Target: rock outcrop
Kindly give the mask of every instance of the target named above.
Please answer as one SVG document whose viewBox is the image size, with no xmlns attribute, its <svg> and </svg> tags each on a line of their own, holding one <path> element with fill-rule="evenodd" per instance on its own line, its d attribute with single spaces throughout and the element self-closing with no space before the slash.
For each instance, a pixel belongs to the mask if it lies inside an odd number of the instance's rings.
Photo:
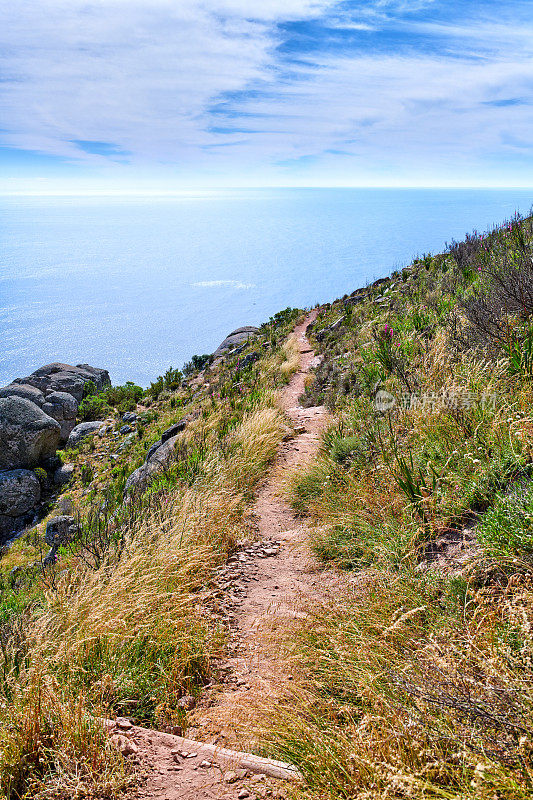
<svg viewBox="0 0 533 800">
<path fill-rule="evenodd" d="M 89 382 L 93 382 L 98 390 L 110 385 L 110 379 L 108 371 L 103 369 L 92 367 L 86 364 L 82 364 L 75 366 L 55 362 L 39 368 L 26 378 L 17 379 L 12 383 L 18 383 L 33 386 L 46 395 L 55 392 L 65 392 L 72 395 L 79 403 L 83 397 L 84 386 Z"/>
<path fill-rule="evenodd" d="M 152 451 L 148 459 L 130 475 L 125 484 L 125 492 L 136 492 L 143 491 L 146 487 L 151 479 L 158 473 L 163 471 L 172 461 L 178 439 L 177 435 L 168 439 Z"/>
<path fill-rule="evenodd" d="M 87 383 L 92 382 L 98 390 L 110 385 L 109 372 L 86 364 L 76 366 L 55 362 L 39 368 L 27 377 L 14 379 L 9 385 L 0 388 L 0 541 L 21 528 L 35 513 L 41 498 L 41 484 L 31 468 L 41 466 L 48 470 L 50 482 L 52 473 L 57 471 L 58 459 L 53 458 L 58 448 L 63 444 L 70 441 L 76 426 L 76 415 Z M 99 429 L 103 423 L 83 423 L 70 446 L 79 443 L 83 437 Z M 66 473 L 59 473 L 57 483 L 64 483 L 69 479 Z"/>
<path fill-rule="evenodd" d="M 0 388 L 0 398 L 19 397 L 35 404 L 53 419 L 59 422 L 61 443 L 66 442 L 74 426 L 79 403 L 83 397 L 84 387 L 91 381 L 99 391 L 111 384 L 108 371 L 85 364 L 71 365 L 55 362 L 39 368 L 27 377 L 14 379 L 8 386 Z"/>
<path fill-rule="evenodd" d="M 228 335 L 219 346 L 213 354 L 214 358 L 218 358 L 224 355 L 229 350 L 248 341 L 259 333 L 259 328 L 252 326 L 244 326 L 235 330 Z"/>
<path fill-rule="evenodd" d="M 68 484 L 72 479 L 74 475 L 74 464 L 66 464 L 57 468 L 54 472 L 54 483 L 58 486 L 64 486 Z"/>
<path fill-rule="evenodd" d="M 76 417 L 78 409 L 78 403 L 72 395 L 65 392 L 53 392 L 45 397 L 45 401 L 42 407 L 43 412 L 47 414 L 54 419 L 60 424 L 60 437 L 61 441 L 66 441 L 76 424 Z"/>
<path fill-rule="evenodd" d="M 181 420 L 171 426 L 162 433 L 161 438 L 152 445 L 147 452 L 145 462 L 130 475 L 125 484 L 125 494 L 143 491 L 147 486 L 152 478 L 158 473 L 164 471 L 172 462 L 179 436 L 193 420 L 197 418 L 198 411 L 189 414 Z"/>
<path fill-rule="evenodd" d="M 14 382 L 4 387 L 0 388 L 0 397 L 11 397 L 16 396 L 30 401 L 41 407 L 45 401 L 45 396 L 40 390 L 28 384 Z"/>
<path fill-rule="evenodd" d="M 46 543 L 51 546 L 58 546 L 67 542 L 77 530 L 74 518 L 66 515 L 52 517 L 46 524 L 45 539 Z"/>
<path fill-rule="evenodd" d="M 189 420 L 184 418 L 180 421 L 174 424 L 164 431 L 161 436 L 161 444 L 165 443 L 166 441 L 174 437 L 179 433 L 183 431 L 187 426 Z"/>
</svg>

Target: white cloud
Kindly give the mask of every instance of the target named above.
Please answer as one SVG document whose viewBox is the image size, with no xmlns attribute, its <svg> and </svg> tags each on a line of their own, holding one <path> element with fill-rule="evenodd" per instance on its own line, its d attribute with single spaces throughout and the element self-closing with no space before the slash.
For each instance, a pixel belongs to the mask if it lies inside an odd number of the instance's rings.
<svg viewBox="0 0 533 800">
<path fill-rule="evenodd" d="M 207 182 L 281 181 L 295 179 L 339 182 L 416 176 L 434 181 L 437 174 L 479 175 L 507 157 L 521 175 L 528 148 L 533 146 L 533 21 L 482 17 L 475 21 L 419 22 L 412 13 L 432 1 L 380 0 L 362 3 L 360 12 L 341 12 L 337 0 L 267 0 L 253 5 L 245 0 L 21 0 L 0 6 L 0 106 L 3 112 L 0 144 L 67 158 L 112 181 L 135 175 L 140 179 L 176 180 L 192 173 Z M 291 63 L 276 49 L 283 39 L 281 22 L 327 22 L 331 29 L 365 37 L 394 20 L 393 30 L 403 32 L 403 46 L 375 49 L 315 47 Z M 425 37 L 423 47 L 404 46 L 409 32 Z M 116 147 L 116 152 L 84 145 L 75 142 L 107 143 Z"/>
<path fill-rule="evenodd" d="M 326 3 L 315 0 L 265 0 L 254 12 L 254 19 L 246 19 L 244 0 L 181 0 L 177 3 L 166 0 L 108 0 L 93 4 L 74 0 L 23 0 L 14 4 L 4 4 L 0 12 L 0 48 L 4 54 L 0 61 L 4 78 L 0 93 L 6 132 L 2 138 L 4 144 L 98 163 L 103 159 L 98 155 L 84 153 L 72 142 L 76 140 L 113 143 L 136 158 L 186 159 L 199 145 L 213 143 L 214 137 L 208 133 L 206 115 L 209 104 L 225 93 L 239 91 L 251 83 L 266 79 L 273 63 L 272 49 L 277 39 L 270 23 L 315 15 Z"/>
</svg>

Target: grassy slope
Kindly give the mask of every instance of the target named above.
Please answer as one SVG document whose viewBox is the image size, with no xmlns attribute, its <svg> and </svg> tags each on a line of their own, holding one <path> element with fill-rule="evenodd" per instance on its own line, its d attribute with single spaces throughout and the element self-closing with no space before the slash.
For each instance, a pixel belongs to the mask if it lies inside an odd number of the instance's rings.
<svg viewBox="0 0 533 800">
<path fill-rule="evenodd" d="M 533 374 L 532 345 L 533 284 L 531 219 L 509 223 L 485 236 L 474 235 L 445 254 L 416 260 L 412 266 L 370 290 L 362 303 L 345 298 L 323 308 L 312 334 L 325 359 L 306 388 L 306 404 L 327 403 L 337 420 L 326 434 L 318 458 L 305 472 L 293 476 L 291 495 L 295 509 L 310 514 L 316 523 L 314 550 L 324 561 L 353 573 L 343 593 L 310 610 L 305 625 L 290 634 L 285 649 L 295 675 L 293 705 L 279 713 L 266 735 L 278 754 L 296 763 L 306 775 L 306 798 L 529 798 L 533 791 L 533 640 L 533 493 L 530 482 L 533 447 Z M 452 555 L 448 545 L 466 528 L 473 529 L 480 544 Z M 387 410 L 376 410 L 376 391 L 387 391 L 397 402 Z"/>
<path fill-rule="evenodd" d="M 121 757 L 110 747 L 94 719 L 98 715 L 126 714 L 145 724 L 178 730 L 186 726 L 186 712 L 179 708 L 180 696 L 197 693 L 212 676 L 212 663 L 224 644 L 224 628 L 203 611 L 201 599 L 214 567 L 225 559 L 237 541 L 250 537 L 245 515 L 254 487 L 288 429 L 276 402 L 276 389 L 284 384 L 297 364 L 293 345 L 287 337 L 296 314 L 280 314 L 239 357 L 230 358 L 200 379 L 194 377 L 184 389 L 162 393 L 156 401 L 143 398 L 144 424 L 127 443 L 112 434 L 122 424 L 118 417 L 105 436 L 92 439 L 65 457 L 76 465 L 75 479 L 50 512 L 75 507 L 81 525 L 79 537 L 61 550 L 58 562 L 47 569 L 41 566 L 43 525 L 18 541 L 1 562 L 2 685 L 0 689 L 0 793 L 4 798 L 112 796 L 130 780 Z M 123 501 L 125 477 L 143 461 L 147 449 L 166 427 L 193 411 L 197 414 L 181 438 L 174 463 L 138 498 Z M 255 363 L 241 370 L 238 360 L 254 350 L 261 355 Z"/>
<path fill-rule="evenodd" d="M 306 389 L 305 403 L 326 402 L 337 417 L 313 466 L 292 479 L 292 503 L 316 521 L 315 550 L 323 560 L 349 572 L 344 591 L 309 609 L 301 629 L 296 622 L 281 652 L 291 660 L 293 696 L 262 732 L 266 748 L 298 764 L 307 779 L 299 794 L 311 798 L 431 797 L 526 800 L 532 793 L 533 720 L 531 678 L 533 597 L 531 589 L 533 495 L 529 482 L 533 443 L 533 368 L 531 222 L 526 220 L 452 247 L 448 254 L 422 259 L 369 291 L 367 299 L 355 303 L 346 298 L 323 308 L 312 335 L 325 360 Z M 59 565 L 44 574 L 25 569 L 12 588 L 6 572 L 2 611 L 8 644 L 2 658 L 6 678 L 0 704 L 2 789 L 9 798 L 102 794 L 128 780 L 121 759 L 109 748 L 91 721 L 95 713 L 125 713 L 151 725 L 185 725 L 179 696 L 200 690 L 223 643 L 224 632 L 202 612 L 202 592 L 212 569 L 246 533 L 245 512 L 261 469 L 273 455 L 285 428 L 271 394 L 295 365 L 294 353 L 278 348 L 290 328 L 289 322 L 276 327 L 274 349 L 244 375 L 232 362 L 207 386 L 162 398 L 148 410 L 158 415 L 121 454 L 111 436 L 83 446 L 76 456 L 78 476 L 69 493 L 87 521 L 85 538 L 64 551 Z M 202 411 L 185 436 L 176 464 L 134 505 L 121 503 L 123 482 L 161 430 L 193 409 Z M 449 555 L 446 545 L 466 527 L 474 529 L 480 545 L 466 566 Z M 36 541 L 23 539 L 4 561 L 4 570 L 35 559 Z M 375 395 L 380 388 L 397 399 L 389 410 L 376 410 Z M 430 552 L 440 554 L 439 568 L 427 568 Z"/>
</svg>

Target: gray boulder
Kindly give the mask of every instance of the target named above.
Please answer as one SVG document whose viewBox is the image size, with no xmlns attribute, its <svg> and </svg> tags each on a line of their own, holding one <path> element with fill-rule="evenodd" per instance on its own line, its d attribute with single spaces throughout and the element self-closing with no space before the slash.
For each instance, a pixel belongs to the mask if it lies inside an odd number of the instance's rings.
<svg viewBox="0 0 533 800">
<path fill-rule="evenodd" d="M 77 425 L 73 428 L 68 438 L 66 445 L 66 449 L 70 449 L 77 446 L 84 439 L 90 436 L 94 436 L 106 423 L 102 421 L 94 421 L 90 422 L 84 422 Z"/>
<path fill-rule="evenodd" d="M 12 383 L 4 387 L 0 388 L 0 397 L 4 397 L 17 396 L 31 401 L 41 408 L 45 401 L 44 394 L 38 389 L 28 384 L 22 383 Z"/>
<path fill-rule="evenodd" d="M 40 500 L 41 494 L 41 489 L 39 481 L 33 471 L 24 469 L 13 470 L 0 472 L 0 515 L 12 518 L 22 516 L 35 509 Z"/>
<path fill-rule="evenodd" d="M 36 466 L 41 460 L 54 454 L 58 447 L 60 439 L 60 426 L 58 422 L 46 414 L 32 402 L 24 398 L 11 396 L 0 398 L 0 469 L 13 469 Z"/>
<path fill-rule="evenodd" d="M 369 285 L 373 288 L 378 287 L 388 282 L 389 278 L 387 277 L 383 277 L 385 278 L 380 278 L 376 280 L 371 284 Z"/>
<path fill-rule="evenodd" d="M 362 292 L 354 292 L 345 300 L 343 304 L 346 309 L 349 306 L 354 306 L 363 302 L 368 299 L 368 293 L 364 291 Z"/>
<path fill-rule="evenodd" d="M 259 353 L 254 351 L 248 354 L 241 359 L 238 363 L 238 369 L 244 369 L 256 362 L 259 358 Z"/>
<path fill-rule="evenodd" d="M 62 442 L 66 442 L 76 423 L 76 417 L 78 409 L 78 403 L 72 395 L 65 392 L 53 392 L 46 396 L 45 402 L 41 409 L 60 424 L 60 433 Z"/>
<path fill-rule="evenodd" d="M 182 432 L 187 426 L 196 416 L 193 412 L 181 420 L 168 428 L 162 433 L 161 438 L 151 445 L 147 453 L 145 461 L 147 462 L 151 460 L 154 455 L 159 448 L 170 439 L 175 439 L 178 433 Z"/>
<path fill-rule="evenodd" d="M 178 433 L 184 431 L 188 423 L 187 419 L 184 419 L 174 424 L 164 431 L 161 436 L 161 442 L 164 443 L 171 438 L 175 437 Z"/>
<path fill-rule="evenodd" d="M 59 486 L 63 486 L 67 484 L 72 480 L 74 473 L 74 464 L 65 464 L 58 468 L 54 473 L 54 482 Z"/>
<path fill-rule="evenodd" d="M 67 542 L 71 537 L 74 527 L 74 518 L 70 516 L 57 516 L 50 519 L 46 525 L 45 538 L 46 543 L 51 547 L 58 546 Z"/>
<path fill-rule="evenodd" d="M 344 315 L 339 318 L 333 323 L 329 326 L 329 330 L 333 332 L 339 329 L 345 319 L 345 315 Z"/>
<path fill-rule="evenodd" d="M 84 364 L 74 366 L 57 362 L 42 366 L 29 376 L 21 379 L 16 379 L 13 383 L 23 384 L 33 386 L 46 395 L 54 392 L 69 393 L 79 402 L 82 400 L 85 383 L 93 381 L 98 389 L 102 389 L 110 385 L 109 373 L 105 370 Z"/>
<path fill-rule="evenodd" d="M 217 358 L 225 354 L 229 350 L 247 341 L 258 334 L 259 328 L 252 326 L 244 326 L 233 331 L 226 337 L 213 354 L 214 357 Z"/>
<path fill-rule="evenodd" d="M 161 438 L 154 443 L 153 443 L 147 452 L 146 459 L 144 460 L 148 461 L 156 451 L 162 444 Z"/>
<path fill-rule="evenodd" d="M 173 460 L 176 446 L 179 436 L 175 436 L 162 443 L 152 454 L 149 461 L 147 461 L 132 473 L 127 480 L 125 486 L 125 493 L 142 491 L 155 476 L 169 466 Z"/>
<path fill-rule="evenodd" d="M 111 386 L 111 382 L 109 372 L 102 368 L 98 368 L 85 364 L 76 364 L 76 369 L 88 375 L 89 379 L 93 381 L 98 389 L 100 390 L 105 388 Z"/>
</svg>

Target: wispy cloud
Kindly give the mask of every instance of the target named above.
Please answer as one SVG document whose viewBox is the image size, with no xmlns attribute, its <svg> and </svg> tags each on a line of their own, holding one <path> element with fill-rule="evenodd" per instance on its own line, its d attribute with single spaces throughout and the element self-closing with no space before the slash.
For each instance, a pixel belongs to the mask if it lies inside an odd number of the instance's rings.
<svg viewBox="0 0 533 800">
<path fill-rule="evenodd" d="M 475 182 L 497 165 L 502 174 L 533 178 L 533 166 L 526 159 L 523 143 L 509 158 L 513 141 L 533 144 L 533 10 L 530 3 L 501 0 L 496 17 L 492 0 L 479 0 L 475 19 L 469 16 L 470 3 L 439 0 L 269 0 L 253 5 L 247 0 L 113 0 L 93 4 L 80 0 L 20 0 L 0 6 L 0 107 L 2 114 L 0 145 L 19 152 L 40 153 L 96 180 L 151 179 L 168 183 L 193 180 L 218 183 L 304 182 L 410 182 L 410 178 L 431 183 L 453 172 Z"/>
</svg>

